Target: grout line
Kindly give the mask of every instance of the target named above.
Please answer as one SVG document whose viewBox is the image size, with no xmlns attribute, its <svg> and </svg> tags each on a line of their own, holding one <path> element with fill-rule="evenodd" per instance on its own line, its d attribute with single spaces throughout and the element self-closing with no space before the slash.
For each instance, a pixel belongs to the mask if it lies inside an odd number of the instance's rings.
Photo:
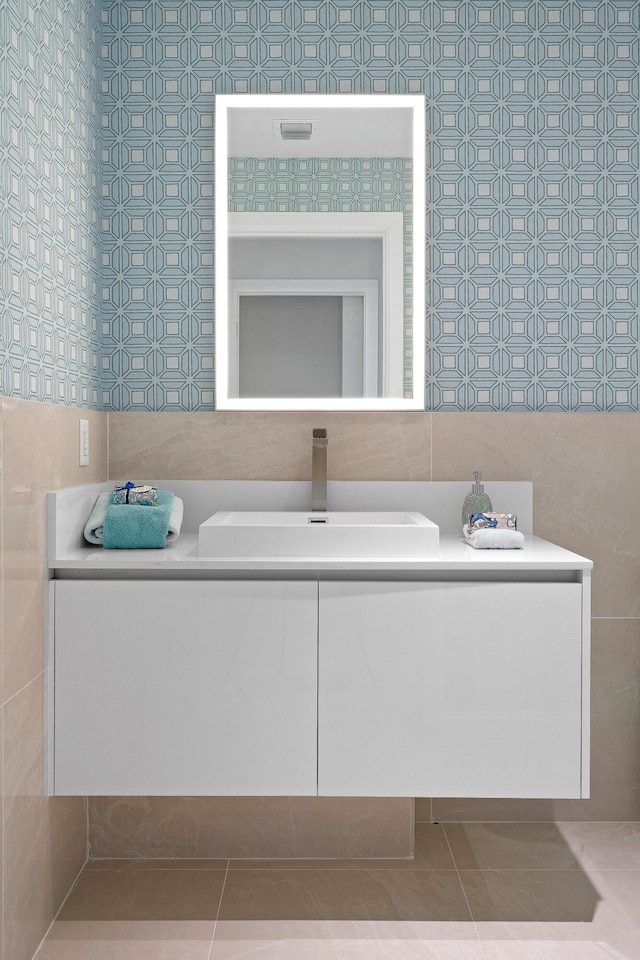
<svg viewBox="0 0 640 960">
<path fill-rule="evenodd" d="M 416 829 L 415 806 L 415 796 L 409 799 L 409 832 L 411 839 L 411 853 L 410 858 L 415 864 L 416 852 Z"/>
<path fill-rule="evenodd" d="M 457 864 L 446 830 L 446 825 L 442 824 L 443 831 L 454 866 L 455 870 L 469 913 L 483 957 L 487 960 L 485 950 L 479 934 L 478 927 L 472 912 L 464 885 Z"/>
<path fill-rule="evenodd" d="M 38 954 L 57 920 L 58 917 L 79 881 L 88 861 L 87 857 L 81 866 L 67 893 L 61 903 L 38 946 L 33 955 L 33 960 L 36 960 Z"/>
<path fill-rule="evenodd" d="M 448 825 L 482 824 L 492 825 L 503 824 L 509 825 L 518 823 L 523 824 L 592 824 L 596 825 L 609 824 L 615 824 L 619 825 L 628 824 L 635 824 L 640 822 L 639 820 L 631 819 L 627 818 L 618 820 L 596 819 L 588 819 L 536 818 L 521 819 L 509 818 L 489 819 L 485 817 L 479 817 L 477 818 L 451 819 L 441 818 L 434 822 L 444 826 Z"/>
<path fill-rule="evenodd" d="M 45 677 L 45 671 L 44 669 L 34 676 L 19 689 L 17 690 L 3 702 L 0 705 L 1 709 L 5 707 L 27 690 L 30 686 L 38 680 Z"/>
<path fill-rule="evenodd" d="M 594 620 L 627 620 L 631 621 L 640 620 L 640 616 L 592 616 L 589 618 L 593 621 Z"/>
<path fill-rule="evenodd" d="M 609 872 L 620 873 L 632 873 L 636 874 L 640 873 L 640 867 L 610 867 L 590 866 L 586 868 L 577 861 L 577 866 L 549 867 L 464 867 L 465 873 L 490 873 L 494 874 L 503 873 L 517 873 L 521 872 L 532 873 L 580 873 L 584 874 L 587 869 L 597 870 L 598 873 L 605 873 Z"/>
<path fill-rule="evenodd" d="M 220 894 L 217 912 L 214 922 L 209 951 L 207 956 L 207 960 L 210 960 L 212 953 L 216 931 L 220 913 L 230 867 L 230 859 L 228 859 L 221 891 Z"/>
</svg>

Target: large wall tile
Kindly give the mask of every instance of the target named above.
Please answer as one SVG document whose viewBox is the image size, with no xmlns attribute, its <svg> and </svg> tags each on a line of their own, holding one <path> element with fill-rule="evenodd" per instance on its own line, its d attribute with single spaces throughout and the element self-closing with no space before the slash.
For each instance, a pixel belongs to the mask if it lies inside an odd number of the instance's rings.
<svg viewBox="0 0 640 960">
<path fill-rule="evenodd" d="M 107 414 L 48 404 L 6 398 L 2 400 L 3 450 L 2 492 L 3 498 L 3 676 L 2 699 L 6 700 L 43 670 L 45 540 L 45 493 L 58 487 L 101 481 L 107 476 Z M 91 431 L 90 465 L 86 468 L 77 467 L 77 422 L 80 416 L 89 419 Z"/>
<path fill-rule="evenodd" d="M 110 476 L 115 479 L 145 478 L 168 479 L 311 479 L 311 440 L 313 427 L 324 427 L 329 431 L 328 470 L 330 479 L 400 479 L 411 480 L 430 479 L 430 416 L 423 413 L 340 413 L 322 412 L 264 413 L 226 412 L 204 413 L 115 413 L 109 415 Z"/>
<path fill-rule="evenodd" d="M 43 753 L 43 679 L 39 676 L 4 705 L 4 787 L 3 836 L 5 860 L 5 884 L 4 917 L 6 955 L 15 960 L 29 960 L 53 915 L 51 876 L 45 856 L 46 842 L 47 801 L 44 796 L 43 785 L 44 758 Z"/>
<path fill-rule="evenodd" d="M 432 460 L 433 480 L 473 480 L 473 470 L 481 470 L 484 480 L 529 480 L 531 475 L 531 415 L 527 413 L 433 413 L 432 418 Z"/>
<path fill-rule="evenodd" d="M 43 772 L 44 768 L 43 677 L 39 676 L 3 706 L 4 724 L 4 799 L 3 822 L 4 872 L 4 956 L 9 960 L 29 960 L 78 873 L 85 859 L 85 802 L 80 798 L 48 798 L 44 795 Z"/>
<path fill-rule="evenodd" d="M 7 700 L 42 671 L 44 664 L 44 613 L 45 493 L 56 487 L 59 473 L 59 408 L 53 405 L 4 398 L 2 402 L 3 432 L 3 586 L 3 637 L 4 641 L 3 700 Z"/>
<path fill-rule="evenodd" d="M 532 451 L 534 494 L 534 529 L 537 535 L 552 540 L 593 560 L 593 615 L 597 617 L 640 617 L 640 555 L 634 533 L 638 501 L 638 479 L 640 475 L 640 414 L 540 414 L 532 417 Z"/>
<path fill-rule="evenodd" d="M 405 799 L 225 797 L 96 797 L 89 801 L 89 850 L 91 858 L 296 858 L 403 857 L 413 852 L 413 803 Z"/>
<path fill-rule="evenodd" d="M 44 700 L 45 493 L 59 487 L 106 479 L 107 414 L 18 399 L 3 398 L 0 402 L 2 434 L 2 572 L 3 756 L 3 799 L 4 956 L 9 960 L 29 959 L 86 858 L 86 801 L 82 798 L 46 798 L 43 779 Z M 80 415 L 90 420 L 92 444 L 90 467 L 77 468 L 77 421 Z"/>
</svg>

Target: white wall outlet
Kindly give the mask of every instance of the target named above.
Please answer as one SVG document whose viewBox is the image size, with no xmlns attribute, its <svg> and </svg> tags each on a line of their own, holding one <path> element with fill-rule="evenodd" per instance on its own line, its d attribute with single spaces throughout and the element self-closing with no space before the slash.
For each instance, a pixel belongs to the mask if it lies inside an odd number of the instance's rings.
<svg viewBox="0 0 640 960">
<path fill-rule="evenodd" d="M 78 433 L 78 439 L 79 443 L 78 452 L 78 462 L 79 466 L 89 466 L 89 421 L 85 419 L 80 419 L 78 423 L 79 428 Z"/>
</svg>

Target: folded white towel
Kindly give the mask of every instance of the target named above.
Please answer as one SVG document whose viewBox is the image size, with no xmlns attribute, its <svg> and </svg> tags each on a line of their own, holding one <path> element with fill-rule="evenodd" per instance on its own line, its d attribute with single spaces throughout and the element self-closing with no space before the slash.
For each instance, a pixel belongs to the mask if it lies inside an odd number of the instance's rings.
<svg viewBox="0 0 640 960">
<path fill-rule="evenodd" d="M 107 508 L 111 504 L 112 492 L 102 492 L 98 497 L 84 528 L 84 537 L 90 543 L 102 546 L 104 537 L 104 525 Z M 174 496 L 170 513 L 169 526 L 166 543 L 169 544 L 176 540 L 180 534 L 184 508 L 183 501 L 178 497 Z M 140 509 L 155 509 L 150 506 L 141 506 Z"/>
<path fill-rule="evenodd" d="M 521 549 L 524 545 L 524 536 L 520 531 L 510 529 L 483 528 L 476 530 L 469 530 L 468 524 L 463 526 L 463 532 L 467 543 L 476 549 Z"/>
</svg>

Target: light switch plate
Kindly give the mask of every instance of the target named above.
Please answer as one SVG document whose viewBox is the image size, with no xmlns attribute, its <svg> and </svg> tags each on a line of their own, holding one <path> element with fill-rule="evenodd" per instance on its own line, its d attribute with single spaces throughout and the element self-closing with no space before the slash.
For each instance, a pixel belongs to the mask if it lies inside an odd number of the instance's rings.
<svg viewBox="0 0 640 960">
<path fill-rule="evenodd" d="M 78 433 L 78 462 L 79 466 L 89 466 L 89 421 L 85 419 L 80 419 L 78 423 L 79 428 Z"/>
</svg>

